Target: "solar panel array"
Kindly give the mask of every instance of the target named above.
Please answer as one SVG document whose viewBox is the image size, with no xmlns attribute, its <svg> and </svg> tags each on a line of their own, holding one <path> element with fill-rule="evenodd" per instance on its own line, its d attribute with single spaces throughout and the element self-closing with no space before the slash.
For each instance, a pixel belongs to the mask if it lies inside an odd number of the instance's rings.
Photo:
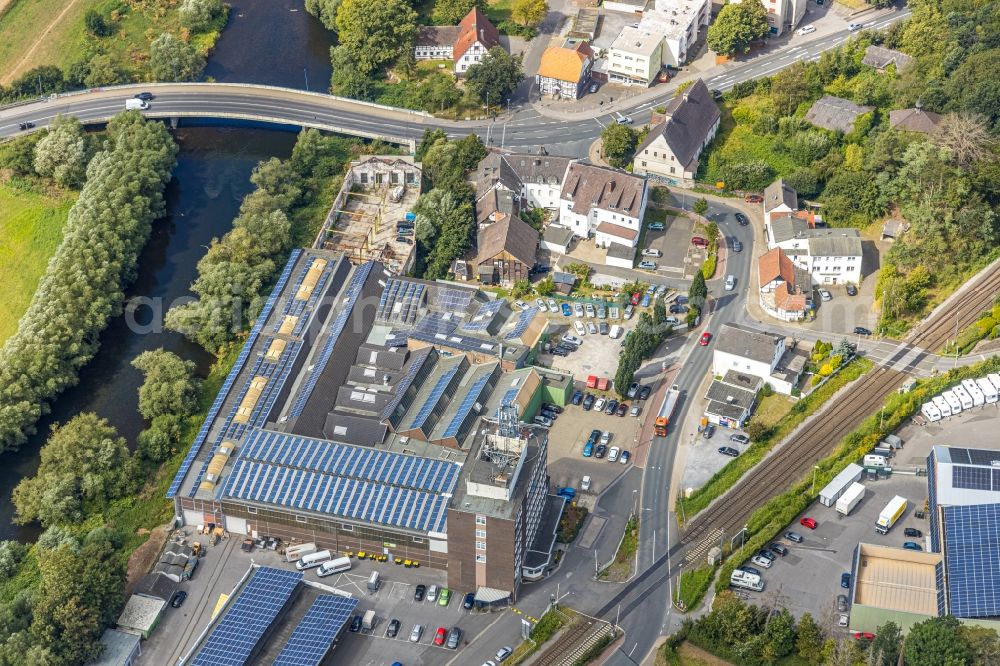
<svg viewBox="0 0 1000 666">
<path fill-rule="evenodd" d="M 507 390 L 503 397 L 501 401 L 501 406 L 508 406 L 512 404 L 514 399 L 519 391 L 519 388 L 512 388 Z"/>
<path fill-rule="evenodd" d="M 443 309 L 454 312 L 464 311 L 470 303 L 475 293 L 473 289 L 458 289 L 454 288 L 440 287 L 437 291 L 437 305 Z"/>
<path fill-rule="evenodd" d="M 440 333 L 429 333 L 416 328 L 407 333 L 410 338 L 427 342 L 431 344 L 441 345 L 470 352 L 495 354 L 498 344 L 485 339 L 469 336 L 463 336 Z"/>
<path fill-rule="evenodd" d="M 484 388 L 492 376 L 492 373 L 486 373 L 475 382 L 465 396 L 457 411 L 448 426 L 443 433 L 443 437 L 452 437 L 456 436 L 462 424 L 470 413 L 475 403 L 481 398 Z"/>
<path fill-rule="evenodd" d="M 986 504 L 980 505 L 943 507 L 945 536 L 945 547 L 950 608 L 950 613 L 960 618 L 989 617 L 1000 615 L 1000 504 Z"/>
<path fill-rule="evenodd" d="M 286 285 L 292 269 L 302 252 L 300 249 L 294 249 L 285 267 L 254 325 L 234 365 L 216 396 L 190 449 L 173 480 L 166 496 L 171 499 L 176 496 L 190 468 L 201 449 L 232 387 L 243 368 L 263 327 L 270 315 L 279 296 Z"/>
<path fill-rule="evenodd" d="M 539 308 L 535 307 L 529 307 L 520 313 L 519 317 L 514 327 L 505 337 L 505 339 L 512 339 L 518 337 L 523 334 L 534 317 L 539 312 Z"/>
<path fill-rule="evenodd" d="M 442 335 L 447 336 L 452 334 L 456 329 L 458 322 L 451 313 L 429 312 L 418 322 L 414 330 L 415 332 L 433 336 Z"/>
<path fill-rule="evenodd" d="M 455 376 L 460 368 L 461 364 L 457 363 L 452 367 L 446 370 L 438 379 L 436 383 L 419 410 L 406 429 L 418 428 L 422 427 L 447 388 L 451 381 Z"/>
<path fill-rule="evenodd" d="M 308 313 L 312 311 L 321 295 L 325 286 L 331 275 L 334 264 L 328 262 L 311 294 L 308 299 L 304 300 L 289 298 L 282 311 L 282 317 L 277 318 L 273 326 L 272 332 L 276 332 L 281 328 L 283 316 L 293 316 L 298 318 L 292 336 L 299 336 L 308 320 Z M 303 267 L 289 293 L 296 294 L 316 259 L 315 258 Z"/>
<path fill-rule="evenodd" d="M 376 313 L 376 318 L 381 321 L 398 321 L 403 323 L 412 324 L 416 319 L 425 289 L 424 284 L 406 280 L 394 279 L 388 281 L 381 295 Z"/>
<path fill-rule="evenodd" d="M 368 447 L 354 446 L 284 433 L 255 429 L 249 433 L 237 455 L 241 459 L 259 461 L 297 469 L 321 472 L 337 476 L 439 493 L 449 493 L 456 483 L 459 465 L 447 461 L 389 452 Z"/>
<path fill-rule="evenodd" d="M 430 355 L 429 349 L 418 357 L 415 353 L 410 359 L 410 365 L 405 375 L 396 386 L 392 397 L 385 407 L 381 415 L 381 419 L 388 419 L 399 405 L 407 391 L 412 384 L 417 374 Z"/>
<path fill-rule="evenodd" d="M 952 465 L 952 485 L 956 488 L 1000 492 L 1000 469 L 956 465 Z"/>
<path fill-rule="evenodd" d="M 202 647 L 192 660 L 192 666 L 244 666 L 267 630 L 274 621 L 303 577 L 303 573 L 261 566 L 253 574 L 233 603 L 207 637 Z"/>
<path fill-rule="evenodd" d="M 255 431 L 238 453 L 238 458 L 224 483 L 220 498 L 257 502 L 390 526 L 425 531 L 444 531 L 449 497 L 456 484 L 460 466 L 451 462 L 379 451 L 365 447 L 356 447 L 280 433 Z"/>
<path fill-rule="evenodd" d="M 316 600 L 296 627 L 286 644 L 273 663 L 273 666 L 319 666 L 336 637 L 353 613 L 358 603 L 356 598 L 334 595 L 321 595 Z"/>
<path fill-rule="evenodd" d="M 474 316 L 467 322 L 462 325 L 463 329 L 469 331 L 478 331 L 486 329 L 492 321 L 503 305 L 504 301 L 500 299 L 496 299 L 483 304 Z"/>
<path fill-rule="evenodd" d="M 950 459 L 952 463 L 991 466 L 1000 459 L 1000 452 L 987 450 L 949 447 Z"/>
<path fill-rule="evenodd" d="M 346 302 L 330 328 L 329 335 L 320 355 L 302 388 L 290 412 L 290 417 L 297 417 L 301 414 L 326 366 L 333 354 L 334 348 L 350 317 L 362 288 L 369 276 L 375 263 L 369 262 L 357 268 L 345 292 Z"/>
</svg>

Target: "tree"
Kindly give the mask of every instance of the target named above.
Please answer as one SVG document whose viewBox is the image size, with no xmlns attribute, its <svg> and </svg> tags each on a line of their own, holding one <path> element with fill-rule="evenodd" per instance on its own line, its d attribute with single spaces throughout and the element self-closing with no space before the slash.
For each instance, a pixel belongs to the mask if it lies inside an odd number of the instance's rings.
<svg viewBox="0 0 1000 666">
<path fill-rule="evenodd" d="M 110 424 L 93 413 L 86 412 L 77 416 L 62 426 L 54 426 L 51 434 L 41 452 L 41 461 L 37 474 L 22 480 L 14 490 L 13 501 L 17 511 L 16 521 L 22 524 L 35 520 L 45 525 L 74 522 L 81 520 L 84 501 L 101 506 L 132 491 L 135 483 L 134 464 L 124 440 Z"/>
<path fill-rule="evenodd" d="M 522 68 L 522 56 L 509 54 L 501 46 L 494 46 L 488 52 L 482 61 L 469 67 L 466 76 L 466 86 L 475 97 L 485 104 L 500 106 L 511 96 L 524 76 Z"/>
<path fill-rule="evenodd" d="M 79 187 L 84 181 L 88 159 L 87 141 L 81 123 L 73 116 L 57 116 L 43 138 L 35 145 L 34 164 L 36 172 L 40 175 L 53 178 L 57 183 L 66 187 Z"/>
<path fill-rule="evenodd" d="M 872 659 L 873 666 L 896 666 L 903 641 L 903 637 L 899 627 L 894 622 L 889 622 L 878 627 L 875 633 L 875 638 L 869 646 L 868 651 Z"/>
<path fill-rule="evenodd" d="M 961 625 L 955 616 L 948 616 L 931 618 L 912 626 L 906 638 L 904 649 L 906 663 L 910 666 L 963 666 L 969 662 L 970 653 L 966 644 L 961 638 L 960 629 Z"/>
<path fill-rule="evenodd" d="M 527 279 L 522 278 L 514 282 L 511 291 L 511 296 L 516 299 L 530 295 L 532 291 L 531 282 Z"/>
<path fill-rule="evenodd" d="M 689 288 L 689 299 L 690 303 L 699 307 L 704 301 L 707 296 L 707 286 L 704 278 L 698 271 L 695 275 Z"/>
<path fill-rule="evenodd" d="M 151 420 L 161 415 L 170 414 L 185 416 L 193 414 L 197 407 L 199 381 L 194 377 L 195 365 L 192 361 L 185 361 L 172 353 L 160 348 L 144 352 L 132 360 L 132 365 L 143 373 L 144 381 L 139 390 L 139 410 L 144 418 Z"/>
<path fill-rule="evenodd" d="M 523 26 L 534 27 L 538 26 L 544 19 L 549 10 L 546 0 L 514 0 L 511 9 L 511 19 Z"/>
<path fill-rule="evenodd" d="M 631 159 L 637 144 L 637 133 L 628 125 L 612 123 L 603 128 L 601 136 L 602 144 L 602 152 L 612 166 L 623 168 Z"/>
<path fill-rule="evenodd" d="M 728 4 L 722 7 L 715 20 L 709 27 L 707 34 L 707 46 L 721 55 L 731 55 L 737 53 L 748 53 L 751 43 L 762 39 L 768 34 L 770 29 L 767 19 L 767 11 L 759 0 L 744 0 L 738 4 Z"/>
<path fill-rule="evenodd" d="M 709 205 L 707 200 L 703 197 L 695 201 L 692 208 L 693 212 L 699 215 L 704 216 L 708 209 Z M 716 228 L 716 236 L 718 232 L 717 225 Z"/>
<path fill-rule="evenodd" d="M 0 578 L 10 578 L 17 570 L 18 565 L 28 552 L 27 546 L 15 540 L 5 540 L 0 542 Z"/>
<path fill-rule="evenodd" d="M 1000 666 L 1000 639 L 995 629 L 963 624 L 959 631 L 962 641 L 968 646 L 970 653 L 970 663 L 979 666 Z"/>
<path fill-rule="evenodd" d="M 114 28 L 100 13 L 93 9 L 89 9 L 84 16 L 84 20 L 85 26 L 88 32 L 97 37 L 104 37 L 113 34 Z"/>
<path fill-rule="evenodd" d="M 169 33 L 163 33 L 151 42 L 149 65 L 155 81 L 194 81 L 200 76 L 205 64 L 204 60 L 194 47 Z"/>
<path fill-rule="evenodd" d="M 783 115 L 788 115 L 794 112 L 798 106 L 813 97 L 816 87 L 810 79 L 807 67 L 804 63 L 797 62 L 792 65 L 778 72 L 771 78 L 770 97 L 779 113 Z"/>
<path fill-rule="evenodd" d="M 337 94 L 354 99 L 363 100 L 371 100 L 373 96 L 371 82 L 366 73 L 359 68 L 351 52 L 344 46 L 331 47 L 331 62 L 333 70 L 331 78 L 331 91 Z"/>
<path fill-rule="evenodd" d="M 433 225 L 437 230 L 437 238 L 432 247 L 420 246 L 426 257 L 424 277 L 428 279 L 436 279 L 445 277 L 449 271 L 452 260 L 462 255 L 470 247 L 474 226 L 474 218 L 472 206 L 468 200 L 458 198 L 451 192 L 435 188 L 420 197 L 414 208 L 419 222 L 423 217 L 423 225 Z"/>
<path fill-rule="evenodd" d="M 932 136 L 933 143 L 938 146 L 947 150 L 952 154 L 957 165 L 964 168 L 969 167 L 972 163 L 993 158 L 996 140 L 990 132 L 987 121 L 984 117 L 973 113 L 952 113 L 945 115 Z"/>
<path fill-rule="evenodd" d="M 353 59 L 358 71 L 368 78 L 379 68 L 396 59 L 402 51 L 411 49 L 416 32 L 416 13 L 405 0 L 343 0 L 337 10 L 336 22 L 339 43 Z"/>
<path fill-rule="evenodd" d="M 124 76 L 118 65 L 116 60 L 111 54 L 98 54 L 87 63 L 87 71 L 83 79 L 82 83 L 88 87 L 98 87 L 118 84 L 123 82 Z"/>
<path fill-rule="evenodd" d="M 550 295 L 555 291 L 554 281 L 553 276 L 549 275 L 538 282 L 535 286 L 536 293 L 540 296 L 546 297 Z"/>
<path fill-rule="evenodd" d="M 435 25 L 454 25 L 460 22 L 473 8 L 477 7 L 481 9 L 485 9 L 485 2 L 482 0 L 435 0 L 431 16 L 432 20 Z"/>
<path fill-rule="evenodd" d="M 751 420 L 746 425 L 744 429 L 745 434 L 749 437 L 751 441 L 758 442 L 763 440 L 770 436 L 771 432 L 771 428 L 768 426 L 757 420 Z"/>
<path fill-rule="evenodd" d="M 324 26 L 329 30 L 336 30 L 336 16 L 341 0 L 305 0 L 305 10 L 319 19 Z"/>
<path fill-rule="evenodd" d="M 182 25 L 195 32 L 205 31 L 216 18 L 222 14 L 224 9 L 221 0 L 184 0 L 179 9 L 179 17 Z"/>
</svg>

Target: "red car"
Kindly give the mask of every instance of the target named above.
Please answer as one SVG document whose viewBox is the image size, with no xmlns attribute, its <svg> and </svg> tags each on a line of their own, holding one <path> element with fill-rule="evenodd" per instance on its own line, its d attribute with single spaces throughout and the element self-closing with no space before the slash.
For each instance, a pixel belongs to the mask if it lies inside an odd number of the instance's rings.
<svg viewBox="0 0 1000 666">
<path fill-rule="evenodd" d="M 853 636 L 857 640 L 864 640 L 873 641 L 875 638 L 875 634 L 868 632 L 854 632 Z"/>
<path fill-rule="evenodd" d="M 640 302 L 642 297 L 642 293 L 634 293 L 631 297 L 631 303 L 633 306 L 637 306 Z"/>
<path fill-rule="evenodd" d="M 800 521 L 801 525 L 810 529 L 816 529 L 818 525 L 817 521 L 810 517 L 803 517 Z"/>
<path fill-rule="evenodd" d="M 447 633 L 445 628 L 439 627 L 437 631 L 433 640 L 433 644 L 436 646 L 440 646 L 444 644 L 446 637 Z"/>
<path fill-rule="evenodd" d="M 763 197 L 759 195 L 752 194 L 745 197 L 745 203 L 756 204 L 763 202 Z"/>
<path fill-rule="evenodd" d="M 705 238 L 696 236 L 691 239 L 692 245 L 699 247 L 704 248 L 708 246 L 708 242 Z"/>
<path fill-rule="evenodd" d="M 707 346 L 712 338 L 712 334 L 706 331 L 702 335 L 698 343 L 702 346 Z"/>
</svg>

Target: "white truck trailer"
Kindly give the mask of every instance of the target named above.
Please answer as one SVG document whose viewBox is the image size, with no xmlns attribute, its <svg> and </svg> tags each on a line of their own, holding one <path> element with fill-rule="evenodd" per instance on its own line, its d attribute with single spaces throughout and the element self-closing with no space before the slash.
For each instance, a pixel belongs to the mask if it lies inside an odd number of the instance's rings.
<svg viewBox="0 0 1000 666">
<path fill-rule="evenodd" d="M 864 497 L 866 493 L 866 489 L 864 485 L 856 482 L 851 485 L 837 501 L 836 508 L 837 512 L 846 516 L 857 506 Z"/>
</svg>

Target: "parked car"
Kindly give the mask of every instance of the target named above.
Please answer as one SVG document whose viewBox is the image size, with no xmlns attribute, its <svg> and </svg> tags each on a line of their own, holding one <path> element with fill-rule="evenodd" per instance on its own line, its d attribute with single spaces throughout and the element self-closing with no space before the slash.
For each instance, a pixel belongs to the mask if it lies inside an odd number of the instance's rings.
<svg viewBox="0 0 1000 666">
<path fill-rule="evenodd" d="M 579 406 L 583 401 L 584 395 L 583 391 L 576 390 L 573 395 L 571 399 L 571 403 L 576 406 Z"/>
<path fill-rule="evenodd" d="M 401 624 L 399 620 L 394 618 L 395 619 L 391 619 L 387 626 L 386 630 L 385 635 L 390 638 L 395 638 L 397 635 L 400 628 Z"/>
<path fill-rule="evenodd" d="M 649 294 L 644 294 L 641 299 L 640 305 L 643 307 L 649 307 L 651 303 L 651 298 Z"/>
<path fill-rule="evenodd" d="M 356 633 L 360 632 L 362 625 L 362 615 L 354 615 L 353 619 L 349 628 L 349 632 Z"/>
<path fill-rule="evenodd" d="M 761 576 L 762 574 L 759 570 L 749 566 L 745 565 L 738 568 L 743 571 L 754 575 Z"/>
<path fill-rule="evenodd" d="M 903 547 L 905 549 L 917 551 L 921 551 L 923 550 L 920 544 L 910 541 L 906 541 L 908 542 L 904 542 Z"/>
<path fill-rule="evenodd" d="M 816 27 L 812 25 L 807 25 L 800 28 L 796 31 L 796 34 L 801 35 L 811 34 L 816 31 Z"/>
<path fill-rule="evenodd" d="M 635 398 L 639 391 L 640 386 L 637 382 L 633 382 L 629 387 L 627 391 L 627 397 L 631 399 L 631 398 Z"/>
<path fill-rule="evenodd" d="M 560 305 L 561 309 L 562 315 L 568 317 L 572 316 L 572 309 L 569 304 L 564 302 Z"/>
<path fill-rule="evenodd" d="M 750 559 L 753 563 L 765 568 L 770 568 L 772 564 L 772 561 L 759 555 L 755 555 Z"/>
<path fill-rule="evenodd" d="M 702 346 L 707 346 L 710 342 L 712 338 L 711 333 L 706 331 L 702 335 L 698 343 Z"/>
<path fill-rule="evenodd" d="M 730 274 L 731 275 L 727 275 L 724 286 L 725 290 L 734 290 L 736 285 L 736 279 L 734 275 Z"/>
<path fill-rule="evenodd" d="M 750 194 L 745 196 L 745 203 L 756 204 L 763 203 L 763 196 L 754 194 Z"/>
<path fill-rule="evenodd" d="M 849 283 L 846 287 L 846 291 L 847 295 L 852 296 L 852 297 L 857 295 L 858 291 L 855 285 Z"/>
<path fill-rule="evenodd" d="M 801 535 L 796 532 L 792 531 L 787 531 L 783 536 L 790 541 L 797 543 L 801 543 L 805 540 Z"/>
<path fill-rule="evenodd" d="M 638 268 L 643 270 L 654 271 L 658 268 L 656 262 L 645 260 L 639 263 Z"/>
<path fill-rule="evenodd" d="M 787 555 L 789 551 L 787 547 L 779 543 L 773 543 L 768 546 L 769 550 L 783 557 Z"/>
<path fill-rule="evenodd" d="M 703 438 L 707 440 L 712 438 L 715 432 L 715 426 L 712 424 L 707 424 L 702 432 Z"/>
<path fill-rule="evenodd" d="M 532 423 L 545 427 L 552 427 L 553 421 L 549 418 L 540 414 L 535 416 Z"/>
<path fill-rule="evenodd" d="M 414 593 L 414 601 L 420 602 L 424 599 L 426 592 L 426 585 L 421 584 L 416 586 Z"/>
<path fill-rule="evenodd" d="M 462 632 L 459 627 L 453 627 L 448 634 L 446 642 L 446 647 L 453 650 L 457 649 L 461 640 Z"/>
<path fill-rule="evenodd" d="M 812 530 L 817 528 L 818 524 L 816 520 L 810 517 L 804 517 L 799 520 L 800 525 Z"/>
<path fill-rule="evenodd" d="M 623 402 L 619 404 L 616 412 L 619 417 L 623 417 L 627 414 L 629 407 L 628 403 Z"/>
<path fill-rule="evenodd" d="M 552 355 L 561 357 L 565 357 L 569 355 L 569 351 L 566 347 L 558 346 L 551 350 Z"/>
<path fill-rule="evenodd" d="M 651 386 L 642 386 L 639 391 L 638 395 L 638 399 L 643 400 L 647 400 L 651 393 Z"/>
<path fill-rule="evenodd" d="M 589 491 L 591 486 L 592 481 L 591 476 L 587 475 L 582 477 L 581 484 L 581 491 Z"/>
<path fill-rule="evenodd" d="M 749 444 L 750 440 L 748 436 L 740 433 L 736 433 L 729 436 L 730 441 L 740 444 Z"/>
<path fill-rule="evenodd" d="M 467 610 L 471 610 L 474 606 L 475 600 L 475 593 L 469 592 L 464 596 L 463 603 L 463 608 Z"/>
<path fill-rule="evenodd" d="M 574 329 L 578 335 L 586 335 L 586 329 L 583 323 L 578 320 L 573 321 Z"/>
<path fill-rule="evenodd" d="M 846 614 L 840 614 L 838 620 L 838 627 L 843 628 L 847 628 L 849 625 L 849 616 Z"/>
<path fill-rule="evenodd" d="M 691 244 L 697 247 L 704 248 L 708 247 L 708 241 L 702 237 L 696 236 L 691 238 Z"/>
<path fill-rule="evenodd" d="M 581 303 L 574 303 L 573 308 L 574 316 L 578 318 L 583 317 L 584 313 L 583 307 Z"/>
<path fill-rule="evenodd" d="M 594 457 L 599 459 L 603 458 L 606 454 L 608 446 L 602 444 L 597 446 L 594 452 Z"/>
<path fill-rule="evenodd" d="M 904 536 L 909 537 L 921 538 L 922 534 L 921 530 L 914 528 L 904 528 Z"/>
<path fill-rule="evenodd" d="M 721 454 L 732 457 L 738 457 L 740 454 L 738 450 L 732 447 L 727 446 L 723 446 L 718 448 L 718 452 Z"/>
<path fill-rule="evenodd" d="M 591 93 L 595 93 L 597 92 L 599 87 L 598 83 L 594 82 L 592 82 L 589 87 L 589 92 Z"/>
<path fill-rule="evenodd" d="M 682 295 L 678 295 L 675 300 L 678 304 L 686 305 L 687 304 L 689 300 L 688 296 Z"/>
<path fill-rule="evenodd" d="M 595 323 L 589 320 L 586 325 L 587 330 L 590 334 L 594 335 L 598 334 L 598 330 Z"/>
<path fill-rule="evenodd" d="M 423 626 L 417 623 L 412 629 L 409 637 L 409 641 L 414 643 L 418 643 L 422 635 L 423 630 Z"/>
<path fill-rule="evenodd" d="M 585 411 L 589 411 L 594 404 L 595 400 L 595 395 L 587 393 L 583 401 L 582 406 Z"/>
<path fill-rule="evenodd" d="M 837 596 L 836 603 L 838 612 L 846 612 L 849 606 L 848 599 L 846 595 L 841 594 Z"/>
<path fill-rule="evenodd" d="M 606 406 L 605 413 L 608 415 L 613 415 L 616 411 L 619 403 L 616 399 L 611 399 Z"/>
<path fill-rule="evenodd" d="M 832 294 L 827 290 L 821 288 L 817 290 L 822 301 L 832 301 Z"/>
<path fill-rule="evenodd" d="M 841 588 L 849 589 L 851 582 L 851 574 L 846 572 L 841 575 L 840 584 Z"/>
<path fill-rule="evenodd" d="M 635 306 L 639 305 L 642 298 L 643 294 L 639 292 L 631 294 L 630 301 L 631 305 Z"/>
<path fill-rule="evenodd" d="M 512 654 L 512 650 L 510 647 L 504 646 L 497 651 L 494 658 L 499 662 L 502 662 L 508 658 Z"/>
<path fill-rule="evenodd" d="M 529 307 L 527 303 L 525 301 L 521 300 L 516 300 L 514 303 L 515 306 L 522 311 L 527 309 Z"/>
<path fill-rule="evenodd" d="M 663 231 L 665 228 L 665 224 L 662 222 L 653 222 L 648 225 L 648 229 L 655 231 Z"/>
<path fill-rule="evenodd" d="M 630 457 L 630 452 L 626 450 L 621 452 L 619 459 L 620 464 L 628 464 Z"/>
<path fill-rule="evenodd" d="M 594 445 L 589 442 L 584 445 L 582 453 L 583 457 L 591 457 L 593 454 Z"/>
<path fill-rule="evenodd" d="M 681 304 L 675 303 L 670 305 L 669 310 L 670 314 L 679 314 L 688 312 L 689 309 L 688 306 Z"/>
<path fill-rule="evenodd" d="M 636 417 L 641 414 L 641 407 L 638 403 L 634 403 L 631 407 L 629 411 L 630 415 Z"/>
<path fill-rule="evenodd" d="M 435 636 L 433 640 L 433 644 L 437 646 L 442 646 L 446 640 L 447 632 L 444 627 L 439 627 L 436 632 Z"/>
<path fill-rule="evenodd" d="M 743 213 L 735 213 L 735 217 L 737 221 L 740 226 L 746 226 L 750 223 L 748 219 Z"/>
<path fill-rule="evenodd" d="M 869 336 L 872 334 L 870 330 L 866 328 L 858 326 L 859 327 L 855 327 L 854 332 L 856 334 L 865 336 Z"/>
<path fill-rule="evenodd" d="M 427 591 L 426 597 L 427 601 L 432 602 L 436 601 L 439 589 L 437 585 L 431 585 Z"/>
<path fill-rule="evenodd" d="M 659 258 L 662 254 L 661 250 L 651 248 L 647 248 L 642 250 L 641 255 L 645 257 L 650 257 Z"/>
<path fill-rule="evenodd" d="M 774 553 L 767 549 L 762 549 L 758 551 L 757 556 L 761 557 L 768 560 L 768 561 L 772 562 L 778 558 Z"/>
<path fill-rule="evenodd" d="M 175 608 L 179 608 L 182 606 L 188 595 L 186 591 L 182 590 L 178 590 L 173 596 L 171 602 L 171 607 Z"/>
<path fill-rule="evenodd" d="M 596 315 L 598 319 L 605 319 L 607 315 L 606 309 L 604 305 L 598 304 L 596 308 Z"/>
<path fill-rule="evenodd" d="M 608 452 L 607 458 L 608 462 L 616 462 L 618 459 L 621 451 L 619 447 L 611 447 Z"/>
<path fill-rule="evenodd" d="M 536 307 L 537 306 L 541 312 L 547 312 L 548 308 L 544 300 L 540 298 L 535 300 Z"/>
<path fill-rule="evenodd" d="M 582 338 L 566 333 L 561 337 L 561 341 L 578 347 L 582 346 L 583 342 Z"/>
<path fill-rule="evenodd" d="M 593 318 L 597 315 L 593 304 L 587 303 L 585 306 L 586 317 Z"/>
<path fill-rule="evenodd" d="M 610 435 L 609 433 L 606 437 L 602 430 L 595 429 L 591 431 L 589 436 L 588 441 L 596 445 L 599 441 L 603 440 L 606 444 Z"/>
</svg>

